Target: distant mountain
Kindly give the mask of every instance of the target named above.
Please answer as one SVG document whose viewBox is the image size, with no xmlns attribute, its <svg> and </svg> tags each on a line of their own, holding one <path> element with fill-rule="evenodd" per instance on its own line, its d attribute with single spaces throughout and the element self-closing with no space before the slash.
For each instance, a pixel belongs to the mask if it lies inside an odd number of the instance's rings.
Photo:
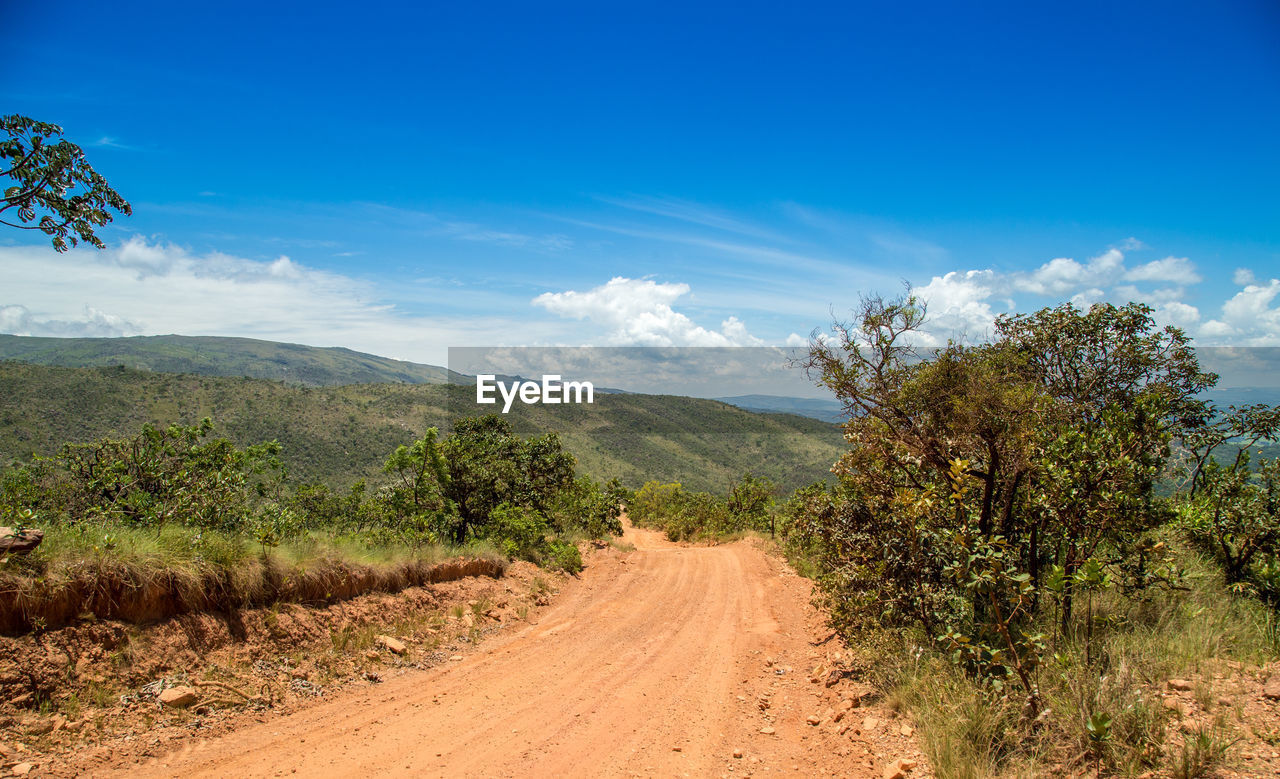
<svg viewBox="0 0 1280 779">
<path fill-rule="evenodd" d="M 847 418 L 841 403 L 833 399 L 816 399 L 754 394 L 749 395 L 714 398 L 720 401 L 750 411 L 768 413 L 789 413 L 812 418 L 827 422 L 838 423 L 844 422 Z"/>
<path fill-rule="evenodd" d="M 280 381 L 304 386 L 326 386 L 363 383 L 432 384 L 446 382 L 448 373 L 445 368 L 390 359 L 338 347 L 316 347 L 243 338 L 166 335 L 113 338 L 61 338 L 0 335 L 0 360 L 15 360 L 27 363 L 66 367 L 98 367 L 123 366 L 136 370 L 160 373 L 184 373 L 213 376 L 240 376 Z"/>
</svg>

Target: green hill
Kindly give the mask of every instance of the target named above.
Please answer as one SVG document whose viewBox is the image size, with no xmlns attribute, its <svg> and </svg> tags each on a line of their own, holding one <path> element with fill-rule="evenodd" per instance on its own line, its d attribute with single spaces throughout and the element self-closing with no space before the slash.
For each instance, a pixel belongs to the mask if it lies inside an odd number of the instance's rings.
<svg viewBox="0 0 1280 779">
<path fill-rule="evenodd" d="M 440 383 L 446 380 L 446 370 L 440 367 L 395 360 L 336 347 L 325 348 L 233 337 L 201 337 L 170 335 L 115 338 L 59 338 L 0 335 L 0 360 L 17 360 L 29 363 L 70 367 L 96 367 L 121 365 L 141 371 L 262 378 L 309 386 L 321 386 L 360 383 Z"/>
<path fill-rule="evenodd" d="M 468 407 L 474 392 L 472 386 L 379 383 L 336 386 L 300 386 L 260 379 L 155 373 L 123 367 L 75 368 L 0 362 L 0 462 L 54 452 L 62 443 L 135 432 L 144 423 L 191 423 L 212 416 L 220 432 L 241 445 L 276 439 L 282 442 L 293 482 L 322 481 L 344 488 L 357 478 L 377 477 L 386 454 L 432 425 L 446 430 L 455 410 Z M 837 426 L 795 415 L 751 413 L 717 401 L 671 396 L 601 393 L 593 405 L 516 406 L 508 417 L 521 435 L 554 430 L 579 460 L 580 470 L 602 480 L 615 477 L 634 487 L 649 479 L 680 481 L 690 489 L 722 492 L 746 470 L 773 479 L 789 489 L 824 477 L 844 446 Z"/>
</svg>

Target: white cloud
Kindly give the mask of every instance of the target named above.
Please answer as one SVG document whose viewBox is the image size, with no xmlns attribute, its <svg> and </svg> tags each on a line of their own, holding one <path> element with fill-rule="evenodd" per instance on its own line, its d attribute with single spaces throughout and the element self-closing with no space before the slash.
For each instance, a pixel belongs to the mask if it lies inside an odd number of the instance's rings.
<svg viewBox="0 0 1280 779">
<path fill-rule="evenodd" d="M 1055 258 L 1029 273 L 1012 274 L 1011 281 L 1015 289 L 1041 295 L 1061 297 L 1087 289 L 1111 285 L 1123 272 L 1123 252 L 1113 248 L 1090 260 L 1088 264 L 1082 264 L 1071 258 Z"/>
<path fill-rule="evenodd" d="M 159 244 L 152 245 L 140 236 L 133 236 L 117 249 L 109 252 L 105 255 L 121 267 L 136 270 L 140 278 L 150 275 L 165 275 L 172 269 L 175 262 L 187 259 L 185 251 L 173 246 L 165 247 Z"/>
<path fill-rule="evenodd" d="M 1070 302 L 1079 308 L 1086 309 L 1105 298 L 1106 294 L 1102 289 L 1096 288 L 1089 288 L 1076 294 L 1071 297 Z"/>
<path fill-rule="evenodd" d="M 1151 281 L 1176 284 L 1198 284 L 1202 279 L 1196 272 L 1193 265 L 1188 258 L 1170 257 L 1140 265 L 1124 273 L 1124 279 L 1128 281 Z"/>
<path fill-rule="evenodd" d="M 1233 282 L 1240 286 L 1245 286 L 1255 282 L 1255 276 L 1252 270 L 1247 268 L 1237 268 L 1233 274 Z"/>
<path fill-rule="evenodd" d="M 690 292 L 690 286 L 682 283 L 660 283 L 650 280 L 636 280 L 618 276 L 603 285 L 583 292 L 570 291 L 541 294 L 531 302 L 561 317 L 588 321 L 604 331 L 605 344 L 611 345 L 666 346 L 736 346 L 763 345 L 763 341 L 750 335 L 743 323 L 733 316 L 722 322 L 720 331 L 707 330 L 671 307 L 676 301 Z"/>
<path fill-rule="evenodd" d="M 1155 313 L 1156 320 L 1163 324 L 1170 324 L 1185 330 L 1191 330 L 1199 323 L 1201 316 L 1199 310 L 1194 306 L 1176 300 L 1167 302 L 1159 306 Z"/>
<path fill-rule="evenodd" d="M 1252 284 L 1246 286 L 1223 304 L 1220 319 L 1208 321 L 1202 329 L 1202 334 L 1229 340 L 1234 345 L 1263 346 L 1280 346 L 1280 307 L 1271 306 L 1280 293 L 1280 279 L 1271 279 L 1266 285 Z"/>
<path fill-rule="evenodd" d="M 372 353 L 437 364 L 445 363 L 447 346 L 464 344 L 554 341 L 561 337 L 561 330 L 511 315 L 415 315 L 386 302 L 372 282 L 311 268 L 283 256 L 266 262 L 214 253 L 197 256 L 180 247 L 135 237 L 107 250 L 77 249 L 60 255 L 48 247 L 0 247 L 0 265 L 4 270 L 4 283 L 0 290 L 0 332 L 52 336 L 107 336 L 168 334 L 237 336 L 327 346 L 341 346 Z M 527 297 L 520 295 L 489 302 L 493 311 L 514 311 Z"/>
<path fill-rule="evenodd" d="M 138 325 L 119 316 L 104 313 L 86 305 L 80 318 L 68 319 L 35 318 L 25 306 L 17 304 L 0 306 L 0 332 L 18 335 L 62 337 L 115 337 L 136 334 L 139 330 Z"/>
<path fill-rule="evenodd" d="M 995 289 L 996 274 L 989 270 L 972 270 L 961 273 L 955 271 L 931 279 L 930 283 L 913 291 L 927 304 L 928 319 L 925 339 L 930 345 L 944 341 L 948 338 L 963 335 L 980 337 L 990 331 L 996 315 L 987 299 L 991 297 Z"/>
<path fill-rule="evenodd" d="M 958 334 L 979 338 L 989 333 L 998 313 L 1025 310 L 1017 301 L 1005 298 L 1009 290 L 1049 299 L 1034 307 L 1065 300 L 1082 309 L 1103 301 L 1122 305 L 1131 301 L 1151 305 L 1156 322 L 1181 327 L 1201 345 L 1280 345 L 1280 279 L 1257 285 L 1248 269 L 1236 270 L 1235 281 L 1247 285 L 1223 304 L 1220 316 L 1206 320 L 1197 306 L 1186 303 L 1187 289 L 1204 281 L 1189 258 L 1172 256 L 1126 268 L 1123 252 L 1114 247 L 1083 264 L 1067 257 L 1053 259 L 1028 272 L 997 273 L 991 270 L 955 271 L 933 278 L 915 291 L 929 303 L 929 315 L 923 340 L 934 345 Z M 1022 299 L 1021 304 L 1034 304 L 1033 300 Z"/>
<path fill-rule="evenodd" d="M 1144 291 L 1133 284 L 1114 286 L 1108 296 L 1101 290 L 1093 290 L 1092 302 L 1097 302 L 1109 298 L 1116 301 L 1145 303 L 1157 307 L 1166 303 L 1182 299 L 1185 295 L 1185 290 L 1181 287 L 1162 287 Z"/>
<path fill-rule="evenodd" d="M 1135 237 L 1129 237 L 1120 242 L 1118 248 L 1125 251 L 1135 251 L 1148 248 L 1146 244 Z"/>
</svg>

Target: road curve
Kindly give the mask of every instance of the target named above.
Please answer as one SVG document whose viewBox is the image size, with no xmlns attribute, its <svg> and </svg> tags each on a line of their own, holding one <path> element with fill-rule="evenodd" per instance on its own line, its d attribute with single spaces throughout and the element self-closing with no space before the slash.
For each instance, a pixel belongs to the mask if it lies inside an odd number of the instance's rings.
<svg viewBox="0 0 1280 779">
<path fill-rule="evenodd" d="M 636 546 L 635 552 L 594 555 L 580 579 L 570 583 L 537 622 L 506 638 L 491 639 L 464 661 L 396 677 L 383 684 L 343 691 L 332 699 L 212 739 L 194 742 L 126 771 L 132 776 L 235 777 L 264 776 L 643 776 L 768 775 L 837 776 L 880 775 L 883 748 L 805 721 L 835 703 L 836 692 L 806 679 L 808 670 L 821 659 L 821 621 L 808 603 L 810 585 L 751 542 L 707 547 L 676 546 L 655 532 L 628 527 L 625 539 Z M 757 706 L 761 694 L 771 696 L 767 712 Z"/>
</svg>

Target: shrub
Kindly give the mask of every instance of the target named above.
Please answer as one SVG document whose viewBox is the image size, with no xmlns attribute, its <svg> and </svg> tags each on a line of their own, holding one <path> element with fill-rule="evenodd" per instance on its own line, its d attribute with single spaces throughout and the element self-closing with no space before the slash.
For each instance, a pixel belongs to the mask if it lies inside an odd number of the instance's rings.
<svg viewBox="0 0 1280 779">
<path fill-rule="evenodd" d="M 583 564 L 580 552 L 575 544 L 562 540 L 552 540 L 548 545 L 548 549 L 544 561 L 546 567 L 560 570 L 573 574 L 583 571 Z"/>
</svg>

